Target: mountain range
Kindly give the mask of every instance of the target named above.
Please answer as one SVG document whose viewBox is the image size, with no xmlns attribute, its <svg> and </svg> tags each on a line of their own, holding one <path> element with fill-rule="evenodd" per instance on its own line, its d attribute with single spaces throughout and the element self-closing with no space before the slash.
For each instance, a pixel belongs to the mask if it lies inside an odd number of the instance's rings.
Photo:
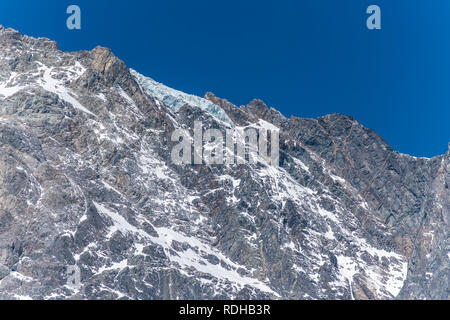
<svg viewBox="0 0 450 320">
<path fill-rule="evenodd" d="M 0 27 L 0 299 L 449 299 L 450 143 L 448 153 L 432 158 L 418 158 L 397 152 L 379 135 L 348 115 L 333 114 L 314 119 L 287 117 L 258 99 L 239 107 L 209 92 L 202 98 L 172 89 L 129 68 L 107 48 L 97 47 L 90 51 L 62 52 L 51 39 L 23 36 L 18 31 Z M 264 162 L 215 165 L 176 165 L 171 161 L 172 133 L 179 128 L 193 136 L 194 121 L 201 121 L 205 127 L 218 129 L 279 128 L 279 167 Z"/>
</svg>

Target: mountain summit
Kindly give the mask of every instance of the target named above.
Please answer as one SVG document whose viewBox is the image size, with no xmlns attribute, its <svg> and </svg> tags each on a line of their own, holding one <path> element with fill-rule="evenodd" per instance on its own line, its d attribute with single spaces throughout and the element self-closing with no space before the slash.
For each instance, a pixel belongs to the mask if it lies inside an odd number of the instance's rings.
<svg viewBox="0 0 450 320">
<path fill-rule="evenodd" d="M 349 116 L 334 114 L 315 119 L 288 118 L 258 99 L 240 108 L 210 93 L 201 98 L 169 88 L 130 69 L 107 48 L 97 47 L 91 51 L 61 52 L 54 41 L 23 36 L 16 30 L 0 28 L 0 299 L 392 299 L 448 299 L 450 184 L 450 153 L 427 160 L 397 153 L 376 133 Z M 193 137 L 194 121 L 201 121 L 205 126 L 222 130 L 275 127 L 280 129 L 280 167 L 269 166 L 263 162 L 220 165 L 175 165 L 171 160 L 172 132 L 180 128 Z"/>
</svg>

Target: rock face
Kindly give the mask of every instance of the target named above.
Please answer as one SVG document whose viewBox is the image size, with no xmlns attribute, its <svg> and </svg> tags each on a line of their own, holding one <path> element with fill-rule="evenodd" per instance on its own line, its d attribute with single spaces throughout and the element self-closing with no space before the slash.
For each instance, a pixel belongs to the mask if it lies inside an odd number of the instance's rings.
<svg viewBox="0 0 450 320">
<path fill-rule="evenodd" d="M 34 39 L 0 26 L 0 298 L 5 299 L 270 299 L 449 299 L 449 267 L 450 153 L 430 159 L 420 159 L 395 152 L 379 135 L 347 116 L 335 114 L 315 119 L 287 118 L 258 99 L 241 109 L 209 93 L 202 99 L 166 87 L 129 69 L 106 48 L 68 53 L 60 51 L 55 43 L 47 39 Z M 183 128 L 193 135 L 194 121 L 202 121 L 204 126 L 218 129 L 277 126 L 280 130 L 280 167 L 272 167 L 259 160 L 256 164 L 202 165 L 174 165 L 170 157 L 172 147 L 171 134 L 176 129 Z"/>
</svg>

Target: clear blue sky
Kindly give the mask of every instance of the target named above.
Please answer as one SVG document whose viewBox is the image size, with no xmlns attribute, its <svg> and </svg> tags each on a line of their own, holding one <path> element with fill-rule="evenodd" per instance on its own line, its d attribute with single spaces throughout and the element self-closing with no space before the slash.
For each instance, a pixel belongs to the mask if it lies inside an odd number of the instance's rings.
<svg viewBox="0 0 450 320">
<path fill-rule="evenodd" d="M 315 117 L 336 112 L 351 115 L 368 127 L 376 130 L 398 151 L 418 156 L 432 156 L 445 153 L 450 138 L 450 0 L 315 0 L 277 1 L 229 0 L 225 1 L 207 0 L 173 1 L 133 0 L 121 1 L 107 0 L 46 0 L 16 0 L 0 2 L 0 24 L 17 29 L 25 34 L 53 38 L 63 50 L 93 49 L 97 44 L 109 47 L 132 68 L 174 88 L 202 96 L 208 90 L 238 105 L 247 104 L 252 98 L 259 98 L 288 116 Z M 82 11 L 82 31 L 70 31 L 66 29 L 66 7 L 71 4 L 78 4 Z M 381 7 L 382 14 L 382 30 L 371 31 L 366 28 L 366 8 L 373 3 Z"/>
</svg>

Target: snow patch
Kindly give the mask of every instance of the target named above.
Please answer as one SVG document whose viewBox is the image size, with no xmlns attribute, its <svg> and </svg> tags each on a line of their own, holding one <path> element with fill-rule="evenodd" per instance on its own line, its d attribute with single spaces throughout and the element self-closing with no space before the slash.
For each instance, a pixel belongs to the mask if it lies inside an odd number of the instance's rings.
<svg viewBox="0 0 450 320">
<path fill-rule="evenodd" d="M 230 125 L 234 126 L 234 124 L 222 108 L 206 99 L 193 95 L 188 94 L 168 87 L 162 84 L 157 82 L 150 78 L 146 77 L 132 69 L 129 70 L 136 80 L 145 91 L 149 95 L 158 99 L 176 111 L 186 104 L 195 107 L 197 107 L 209 113 L 221 121 L 228 123 Z"/>
</svg>

